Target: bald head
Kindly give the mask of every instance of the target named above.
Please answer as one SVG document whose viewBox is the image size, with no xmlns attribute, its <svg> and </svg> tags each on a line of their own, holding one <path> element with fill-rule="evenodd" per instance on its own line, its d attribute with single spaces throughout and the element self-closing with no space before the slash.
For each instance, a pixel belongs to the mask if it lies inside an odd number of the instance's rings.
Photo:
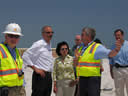
<svg viewBox="0 0 128 96">
<path fill-rule="evenodd" d="M 75 41 L 76 45 L 80 45 L 81 43 L 81 35 L 76 35 L 75 37 Z"/>
</svg>

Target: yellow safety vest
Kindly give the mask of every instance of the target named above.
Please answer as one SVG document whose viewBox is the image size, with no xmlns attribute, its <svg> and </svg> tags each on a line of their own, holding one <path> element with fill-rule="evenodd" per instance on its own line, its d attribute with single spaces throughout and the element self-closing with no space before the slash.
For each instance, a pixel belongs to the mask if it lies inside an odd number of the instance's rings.
<svg viewBox="0 0 128 96">
<path fill-rule="evenodd" d="M 81 55 L 78 61 L 78 66 L 76 67 L 77 73 L 78 78 L 80 76 L 88 77 L 95 76 L 101 76 L 100 71 L 100 60 L 98 60 L 94 59 L 94 55 L 97 48 L 100 44 L 93 42 L 84 52 L 82 56 Z M 82 50 L 83 46 L 82 45 L 79 49 L 79 52 Z"/>
<path fill-rule="evenodd" d="M 8 86 L 7 87 L 22 86 L 23 84 L 23 76 L 21 77 L 18 76 L 18 72 L 22 70 L 22 67 L 23 61 L 20 56 L 17 47 L 16 50 L 16 60 L 14 60 L 6 46 L 4 44 L 0 44 L 0 87 Z"/>
</svg>

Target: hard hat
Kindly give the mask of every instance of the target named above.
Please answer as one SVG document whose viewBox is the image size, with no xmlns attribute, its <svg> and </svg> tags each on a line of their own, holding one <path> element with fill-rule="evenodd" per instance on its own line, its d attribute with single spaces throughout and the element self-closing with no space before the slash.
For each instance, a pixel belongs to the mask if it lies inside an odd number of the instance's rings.
<svg viewBox="0 0 128 96">
<path fill-rule="evenodd" d="M 7 25 L 4 32 L 2 33 L 6 34 L 10 34 L 23 36 L 21 33 L 21 29 L 19 25 L 15 23 L 11 23 Z"/>
</svg>

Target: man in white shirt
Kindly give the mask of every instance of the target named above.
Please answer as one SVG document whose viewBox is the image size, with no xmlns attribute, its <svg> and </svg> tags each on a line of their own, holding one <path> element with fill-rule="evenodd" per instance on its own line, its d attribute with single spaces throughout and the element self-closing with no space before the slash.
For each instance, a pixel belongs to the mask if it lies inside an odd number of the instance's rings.
<svg viewBox="0 0 128 96">
<path fill-rule="evenodd" d="M 42 29 L 42 36 L 43 38 L 34 43 L 33 44 L 25 53 L 24 51 L 23 57 L 23 61 L 25 65 L 31 67 L 34 71 L 33 70 L 32 83 L 32 96 L 50 96 L 51 94 L 52 86 L 52 82 L 51 73 L 53 69 L 53 59 L 51 45 L 50 41 L 51 41 L 53 34 L 53 32 L 51 26 L 44 26 Z"/>
</svg>

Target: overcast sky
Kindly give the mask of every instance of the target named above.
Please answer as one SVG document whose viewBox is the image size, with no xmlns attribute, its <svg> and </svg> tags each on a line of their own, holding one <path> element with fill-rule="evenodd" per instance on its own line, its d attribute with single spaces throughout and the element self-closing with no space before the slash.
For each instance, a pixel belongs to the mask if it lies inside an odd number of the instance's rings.
<svg viewBox="0 0 128 96">
<path fill-rule="evenodd" d="M 72 47 L 74 43 L 74 38 L 76 34 L 81 34 L 81 31 L 83 27 L 87 26 L 92 27 L 96 29 L 96 37 L 100 38 L 103 43 L 109 47 L 114 41 L 113 32 L 114 30 L 118 28 L 122 28 L 125 32 L 125 39 L 127 39 L 128 31 L 128 0 L 0 0 L 0 31 L 1 33 L 5 30 L 5 26 L 10 22 L 14 22 L 18 23 L 21 27 L 24 35 L 21 39 L 18 45 L 18 47 L 27 48 L 31 46 L 33 42 L 37 41 L 37 40 L 41 39 L 41 30 L 42 26 L 47 25 L 51 25 L 55 33 L 52 40 L 52 47 L 56 47 L 56 44 L 61 41 L 66 41 L 69 43 L 70 47 Z M 4 40 L 3 36 L 5 35 L 1 34 L 0 33 L 0 41 Z"/>
</svg>

